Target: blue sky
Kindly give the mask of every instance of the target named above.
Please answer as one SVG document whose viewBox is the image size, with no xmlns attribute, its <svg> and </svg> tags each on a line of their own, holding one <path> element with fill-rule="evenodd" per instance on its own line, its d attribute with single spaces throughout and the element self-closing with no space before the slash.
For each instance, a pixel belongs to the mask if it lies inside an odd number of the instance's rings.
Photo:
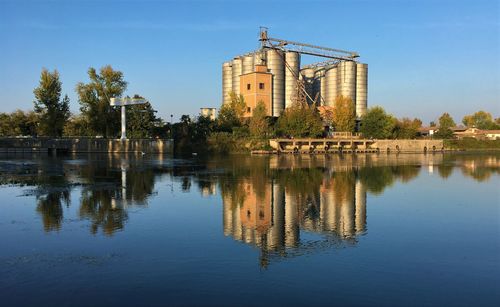
<svg viewBox="0 0 500 307">
<path fill-rule="evenodd" d="M 63 83 L 63 93 L 70 95 L 72 111 L 78 112 L 79 104 L 74 90 L 77 82 L 87 82 L 87 68 L 109 64 L 123 72 L 129 84 L 127 94 L 140 94 L 149 99 L 162 117 L 169 119 L 171 113 L 176 120 L 183 114 L 197 115 L 200 107 L 219 107 L 221 99 L 221 64 L 235 55 L 257 48 L 259 26 L 268 26 L 270 36 L 359 52 L 361 61 L 369 64 L 369 106 L 380 105 L 396 116 L 420 117 L 426 124 L 447 110 L 458 122 L 466 114 L 482 108 L 500 117 L 500 1 L 292 1 L 75 1 L 0 1 L 0 112 L 9 112 L 19 108 L 27 110 L 32 108 L 33 94 L 42 68 L 58 69 Z M 305 63 L 315 58 L 303 58 Z"/>
</svg>

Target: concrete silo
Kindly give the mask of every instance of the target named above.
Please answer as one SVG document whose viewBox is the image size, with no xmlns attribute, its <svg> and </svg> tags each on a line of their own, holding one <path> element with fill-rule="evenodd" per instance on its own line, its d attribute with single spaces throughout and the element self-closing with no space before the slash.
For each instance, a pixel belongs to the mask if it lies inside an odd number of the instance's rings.
<svg viewBox="0 0 500 307">
<path fill-rule="evenodd" d="M 344 61 L 339 63 L 338 70 L 338 94 L 345 97 L 349 97 L 355 104 L 356 98 L 356 63 L 352 61 Z"/>
<path fill-rule="evenodd" d="M 359 118 L 366 114 L 367 106 L 367 90 L 368 68 L 368 64 L 358 63 L 356 65 L 356 97 L 355 101 L 356 111 L 356 116 Z"/>
<path fill-rule="evenodd" d="M 313 94 L 312 98 L 314 99 L 317 97 L 316 103 L 321 106 L 326 97 L 326 85 L 325 72 L 325 68 L 323 67 L 317 67 L 315 71 L 313 85 Z"/>
<path fill-rule="evenodd" d="M 325 67 L 325 77 L 326 87 L 325 96 L 326 94 L 325 101 L 325 105 L 328 106 L 334 106 L 335 100 L 338 95 L 337 87 L 338 83 L 338 70 L 337 66 L 332 66 Z"/>
<path fill-rule="evenodd" d="M 254 71 L 254 56 L 252 55 L 247 55 L 242 57 L 242 74 L 245 74 L 250 73 Z"/>
<path fill-rule="evenodd" d="M 314 91 L 313 84 L 314 86 L 314 78 L 315 72 L 314 68 L 308 67 L 310 68 L 305 68 L 301 70 L 301 74 L 300 78 L 303 80 L 306 91 L 313 100 L 315 96 Z M 311 102 L 309 98 L 307 103 L 312 103 L 312 100 Z"/>
<path fill-rule="evenodd" d="M 232 60 L 232 92 L 233 92 L 237 95 L 241 94 L 240 93 L 240 76 L 242 73 L 242 58 L 238 57 Z"/>
<path fill-rule="evenodd" d="M 223 83 L 222 90 L 223 88 L 222 95 L 222 100 L 223 104 L 225 104 L 230 102 L 230 98 L 229 94 L 232 90 L 232 63 L 230 62 L 225 62 L 224 64 L 223 62 L 222 73 L 222 85 Z"/>
<path fill-rule="evenodd" d="M 273 75 L 272 96 L 272 116 L 280 116 L 285 106 L 285 66 L 283 56 L 284 56 L 282 51 L 274 49 L 269 49 L 266 54 L 267 58 L 267 65 L 269 72 Z"/>
<path fill-rule="evenodd" d="M 296 98 L 298 89 L 297 85 L 297 81 L 299 76 L 300 66 L 300 54 L 296 52 L 285 52 L 285 59 L 287 64 L 288 64 L 285 68 L 285 107 L 287 108 L 291 106 Z"/>
</svg>

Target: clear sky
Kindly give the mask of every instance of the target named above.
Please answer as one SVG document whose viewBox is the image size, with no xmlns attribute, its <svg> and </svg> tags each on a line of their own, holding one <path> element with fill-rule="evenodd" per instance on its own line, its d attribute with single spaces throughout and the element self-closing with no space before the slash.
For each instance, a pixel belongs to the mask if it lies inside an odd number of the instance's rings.
<svg viewBox="0 0 500 307">
<path fill-rule="evenodd" d="M 33 94 L 42 68 L 58 69 L 63 83 L 63 93 L 70 95 L 72 111 L 78 112 L 79 106 L 74 89 L 77 82 L 87 82 L 87 68 L 109 64 L 123 72 L 129 84 L 126 95 L 139 94 L 149 99 L 162 117 L 168 121 L 171 113 L 176 120 L 183 114 L 197 115 L 200 107 L 219 107 L 221 100 L 221 64 L 234 56 L 257 48 L 259 26 L 269 26 L 269 36 L 359 52 L 361 61 L 369 64 L 369 106 L 380 105 L 396 116 L 420 117 L 426 124 L 447 110 L 459 122 L 464 115 L 480 109 L 488 110 L 495 117 L 500 117 L 500 1 L 432 1 L 428 0 L 414 1 L 292 1 L 93 1 L 10 1 L 0 0 L 0 112 L 9 112 L 18 108 L 27 110 L 32 108 Z"/>
</svg>

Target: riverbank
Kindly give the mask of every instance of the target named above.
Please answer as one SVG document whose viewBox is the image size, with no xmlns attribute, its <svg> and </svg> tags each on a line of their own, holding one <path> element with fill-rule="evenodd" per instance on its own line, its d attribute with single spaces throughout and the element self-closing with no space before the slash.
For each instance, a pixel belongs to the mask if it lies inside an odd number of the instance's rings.
<svg viewBox="0 0 500 307">
<path fill-rule="evenodd" d="M 62 138 L 58 139 L 45 137 L 35 138 L 27 138 L 8 137 L 4 138 L 0 138 L 0 153 L 58 153 L 153 153 L 173 153 L 173 140 L 167 139 L 130 139 L 124 140 L 116 139 L 94 138 Z"/>
<path fill-rule="evenodd" d="M 446 150 L 471 151 L 500 151 L 500 140 L 479 140 L 471 138 L 465 138 L 467 139 L 455 140 L 444 140 L 444 145 Z"/>
</svg>

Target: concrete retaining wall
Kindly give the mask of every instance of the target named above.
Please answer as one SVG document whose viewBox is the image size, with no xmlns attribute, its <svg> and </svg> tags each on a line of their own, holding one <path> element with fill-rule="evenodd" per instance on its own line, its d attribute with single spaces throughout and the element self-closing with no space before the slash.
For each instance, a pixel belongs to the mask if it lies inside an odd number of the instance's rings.
<svg viewBox="0 0 500 307">
<path fill-rule="evenodd" d="M 411 153 L 439 151 L 444 150 L 444 145 L 443 140 L 377 140 L 369 147 L 377 149 L 381 152 L 389 151 L 390 152 L 411 152 Z"/>
<path fill-rule="evenodd" d="M 117 152 L 115 153 L 125 152 L 164 153 L 173 153 L 173 140 L 169 139 L 134 139 L 122 141 L 118 139 L 75 138 L 64 138 L 60 139 L 44 138 L 0 138 L 0 152 L 6 153 L 29 152 L 47 152 L 51 151 L 70 152 L 91 152 L 102 153 Z"/>
</svg>

